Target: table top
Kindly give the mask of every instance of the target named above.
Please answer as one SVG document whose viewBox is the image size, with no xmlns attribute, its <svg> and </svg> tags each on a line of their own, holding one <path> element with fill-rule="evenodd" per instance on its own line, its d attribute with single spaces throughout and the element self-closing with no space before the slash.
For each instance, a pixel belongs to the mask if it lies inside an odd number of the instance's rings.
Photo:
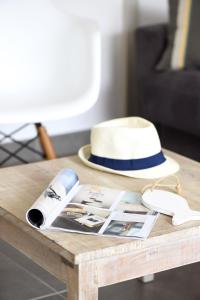
<svg viewBox="0 0 200 300">
<path fill-rule="evenodd" d="M 128 253 L 135 250 L 140 251 L 149 248 L 153 245 L 162 245 L 185 238 L 193 238 L 200 233 L 200 221 L 189 222 L 179 226 L 172 226 L 170 217 L 162 215 L 159 218 L 149 237 L 146 241 L 120 238 L 104 237 L 72 233 L 49 231 L 38 231 L 30 227 L 26 222 L 25 217 L 25 213 L 47 186 L 60 169 L 68 167 L 74 169 L 77 173 L 80 179 L 80 183 L 86 183 L 102 185 L 107 187 L 139 192 L 145 185 L 155 181 L 130 178 L 124 176 L 111 174 L 92 169 L 82 164 L 77 156 L 63 158 L 26 165 L 4 168 L 0 170 L 0 216 L 8 220 L 20 228 L 39 240 L 73 264 L 78 264 L 82 262 L 92 260 Z M 199 186 L 200 180 L 200 164 L 170 151 L 164 151 L 167 155 L 172 157 L 180 163 L 181 169 L 178 174 L 183 188 L 183 195 L 188 201 L 191 208 L 196 210 L 200 210 L 200 190 Z"/>
</svg>

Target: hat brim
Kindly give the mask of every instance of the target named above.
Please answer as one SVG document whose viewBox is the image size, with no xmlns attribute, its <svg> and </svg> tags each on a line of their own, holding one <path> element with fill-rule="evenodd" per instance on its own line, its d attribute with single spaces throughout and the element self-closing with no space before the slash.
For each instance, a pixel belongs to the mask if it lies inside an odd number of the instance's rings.
<svg viewBox="0 0 200 300">
<path fill-rule="evenodd" d="M 81 159 L 83 163 L 92 168 L 97 169 L 101 171 L 122 175 L 130 177 L 148 179 L 154 179 L 162 177 L 168 176 L 177 172 L 180 168 L 178 163 L 173 159 L 165 155 L 166 161 L 163 163 L 157 166 L 151 168 L 133 171 L 119 171 L 112 169 L 90 162 L 89 160 L 91 153 L 91 147 L 90 145 L 86 145 L 81 148 L 80 149 L 78 153 L 79 158 Z"/>
</svg>

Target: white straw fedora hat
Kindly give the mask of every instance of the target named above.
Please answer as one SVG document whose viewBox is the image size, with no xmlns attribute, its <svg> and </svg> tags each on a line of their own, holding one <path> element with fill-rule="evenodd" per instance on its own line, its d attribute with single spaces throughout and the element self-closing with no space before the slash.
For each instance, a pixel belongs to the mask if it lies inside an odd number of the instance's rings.
<svg viewBox="0 0 200 300">
<path fill-rule="evenodd" d="M 99 124 L 93 127 L 91 133 L 91 145 L 84 146 L 79 150 L 78 154 L 81 160 L 88 166 L 99 170 L 123 175 L 138 178 L 143 178 L 150 179 L 162 177 L 175 173 L 179 170 L 179 166 L 177 162 L 171 158 L 164 155 L 162 151 L 159 137 L 155 126 L 148 120 L 138 117 L 128 117 L 107 121 Z"/>
</svg>

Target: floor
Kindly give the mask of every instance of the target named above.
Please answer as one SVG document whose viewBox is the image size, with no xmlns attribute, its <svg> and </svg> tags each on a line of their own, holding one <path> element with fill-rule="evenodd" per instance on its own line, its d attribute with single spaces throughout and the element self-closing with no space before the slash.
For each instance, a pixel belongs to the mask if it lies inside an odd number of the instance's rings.
<svg viewBox="0 0 200 300">
<path fill-rule="evenodd" d="M 0 300 L 37 300 L 41 299 L 50 300 L 55 300 L 66 299 L 67 292 L 65 285 L 56 279 L 6 243 L 0 241 Z M 141 283 L 139 280 L 133 280 L 99 289 L 99 300 L 166 300 L 170 299 L 177 300 L 199 300 L 200 296 L 199 281 L 200 263 L 190 265 L 157 274 L 153 282 L 146 284 Z M 187 136 L 180 137 L 179 132 L 172 132 L 171 130 L 163 131 L 162 129 L 161 140 L 163 146 L 200 161 L 200 140 L 194 137 Z M 88 140 L 88 133 L 86 136 Z"/>
</svg>

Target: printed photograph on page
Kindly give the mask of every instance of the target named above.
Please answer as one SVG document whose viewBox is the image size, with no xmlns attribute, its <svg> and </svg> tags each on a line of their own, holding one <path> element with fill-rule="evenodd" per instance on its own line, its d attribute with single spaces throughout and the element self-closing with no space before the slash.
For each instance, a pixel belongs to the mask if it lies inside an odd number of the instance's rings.
<svg viewBox="0 0 200 300">
<path fill-rule="evenodd" d="M 124 192 L 119 190 L 111 189 L 96 185 L 92 185 L 86 184 L 88 185 L 82 185 L 79 190 L 78 192 L 72 200 L 71 203 L 73 203 L 85 205 L 93 207 L 97 207 L 101 209 L 113 209 L 116 203 Z"/>
<path fill-rule="evenodd" d="M 125 213 L 140 213 L 142 214 L 147 212 L 149 210 L 143 206 L 142 203 L 142 197 L 141 193 L 133 192 L 129 192 L 125 191 L 120 199 L 120 200 L 114 209 Z"/>
<path fill-rule="evenodd" d="M 111 220 L 111 221 L 108 226 L 104 232 L 104 235 L 113 235 L 120 236 L 133 237 L 137 235 L 141 230 L 144 224 L 143 222 L 130 222 L 115 220 Z"/>
<path fill-rule="evenodd" d="M 56 228 L 60 228 L 71 231 L 76 231 L 88 233 L 98 233 L 102 226 L 105 222 L 110 214 L 110 211 L 106 210 L 103 210 L 96 207 L 93 207 L 89 205 L 83 205 L 75 203 L 69 203 L 62 212 L 55 220 L 52 224 L 52 227 Z"/>
<path fill-rule="evenodd" d="M 104 235 L 111 235 L 129 237 L 143 237 L 142 231 L 144 227 L 145 223 L 147 219 L 147 212 L 133 213 L 129 213 L 119 212 L 115 211 L 110 215 L 109 222 L 105 223 L 105 224 L 101 231 Z"/>
</svg>

